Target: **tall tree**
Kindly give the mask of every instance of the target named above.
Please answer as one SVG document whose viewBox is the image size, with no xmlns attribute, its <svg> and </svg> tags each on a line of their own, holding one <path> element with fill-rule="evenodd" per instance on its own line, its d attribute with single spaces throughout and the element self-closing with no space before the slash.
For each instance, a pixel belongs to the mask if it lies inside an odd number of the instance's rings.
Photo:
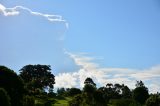
<svg viewBox="0 0 160 106">
<path fill-rule="evenodd" d="M 74 96 L 80 94 L 81 94 L 81 90 L 77 88 L 70 88 L 68 91 L 68 95 L 70 96 Z"/>
<path fill-rule="evenodd" d="M 145 102 L 149 96 L 148 89 L 149 88 L 145 87 L 144 83 L 141 81 L 137 81 L 136 86 L 136 87 L 133 91 L 133 98 L 138 102 L 141 104 L 144 104 Z"/>
<path fill-rule="evenodd" d="M 97 85 L 93 82 L 92 78 L 89 78 L 89 77 L 85 79 L 84 84 L 86 85 L 87 84 L 95 86 Z"/>
<path fill-rule="evenodd" d="M 55 87 L 53 86 L 55 83 L 55 77 L 51 72 L 51 70 L 50 65 L 41 65 L 37 64 L 39 65 L 28 65 L 24 66 L 21 70 L 20 68 L 20 75 L 23 80 L 24 80 L 26 87 L 29 91 L 31 93 L 35 93 L 40 90 L 40 91 L 44 90 L 44 88 L 48 89 L 52 89 Z"/>
<path fill-rule="evenodd" d="M 83 90 L 83 95 L 82 93 L 84 100 L 83 98 L 83 102 L 84 102 L 86 106 L 95 106 L 95 103 L 94 96 L 93 96 L 96 90 L 96 85 L 91 78 L 86 78 L 86 81 L 85 79 L 84 84 L 85 84 Z"/>
<path fill-rule="evenodd" d="M 4 66 L 0 66 L 0 88 L 4 88 L 7 92 L 10 97 L 11 101 L 11 105 L 14 106 L 22 106 L 22 102 L 24 93 L 24 85 L 22 79 L 12 70 Z"/>
<path fill-rule="evenodd" d="M 132 94 L 130 88 L 129 90 L 128 86 L 122 85 L 122 97 L 128 99 L 126 98 L 131 98 Z"/>
<path fill-rule="evenodd" d="M 88 77 L 87 79 L 86 77 L 86 80 L 84 82 L 85 85 L 84 86 L 83 91 L 89 94 L 95 93 L 94 92 L 96 89 L 96 85 L 92 79 Z"/>
<path fill-rule="evenodd" d="M 57 90 L 57 94 L 61 96 L 64 95 L 65 95 L 66 91 L 65 88 L 58 88 Z"/>
</svg>

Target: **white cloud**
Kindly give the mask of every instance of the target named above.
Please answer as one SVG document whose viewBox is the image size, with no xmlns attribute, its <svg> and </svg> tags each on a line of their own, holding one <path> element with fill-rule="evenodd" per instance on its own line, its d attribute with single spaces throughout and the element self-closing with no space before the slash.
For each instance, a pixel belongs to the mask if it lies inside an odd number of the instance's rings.
<svg viewBox="0 0 160 106">
<path fill-rule="evenodd" d="M 0 5 L 0 13 L 1 13 L 5 16 L 9 16 L 18 15 L 19 14 L 18 10 L 17 12 L 15 8 L 8 8 L 4 7 L 1 3 Z"/>
<path fill-rule="evenodd" d="M 157 85 L 160 79 L 160 73 L 159 75 L 160 70 L 160 66 L 155 66 L 148 69 L 142 70 L 135 69 L 121 68 L 101 68 L 98 63 L 93 62 L 94 58 L 89 57 L 82 55 L 77 55 L 70 53 L 66 52 L 74 61 L 76 65 L 80 66 L 80 68 L 78 71 L 67 73 L 63 73 L 59 74 L 56 78 L 56 87 L 66 87 L 67 84 L 67 87 L 81 87 L 81 89 L 84 85 L 84 81 L 87 77 L 91 77 L 98 85 L 103 86 L 108 83 L 116 83 L 125 84 L 129 86 L 132 90 L 135 86 L 136 80 L 140 80 L 144 81 L 144 82 L 150 90 L 150 92 L 153 92 L 160 91 L 160 85 Z M 155 82 L 153 83 L 148 83 L 150 82 Z"/>
<path fill-rule="evenodd" d="M 76 79 L 77 81 L 76 76 L 76 75 L 73 74 L 75 73 L 63 73 L 59 74 L 59 75 L 55 77 L 56 82 L 55 87 L 58 88 L 65 87 L 66 88 L 70 88 L 78 85 L 77 84 L 76 81 L 77 83 Z"/>
<path fill-rule="evenodd" d="M 41 13 L 39 12 L 35 12 L 28 8 L 21 6 L 16 6 L 12 8 L 7 8 L 1 4 L 0 5 L 0 14 L 3 14 L 5 16 L 13 16 L 18 15 L 22 12 L 19 10 L 24 10 L 28 12 L 33 15 L 40 16 L 46 18 L 48 21 L 53 22 L 64 22 L 66 27 L 67 29 L 69 25 L 68 24 L 66 21 L 66 20 L 63 19 L 62 16 L 58 15 L 53 15 Z"/>
</svg>

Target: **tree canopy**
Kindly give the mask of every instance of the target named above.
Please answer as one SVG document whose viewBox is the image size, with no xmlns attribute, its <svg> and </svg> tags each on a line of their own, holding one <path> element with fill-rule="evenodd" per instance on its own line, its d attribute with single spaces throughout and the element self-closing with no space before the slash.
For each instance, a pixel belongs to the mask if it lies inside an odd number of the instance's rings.
<svg viewBox="0 0 160 106">
<path fill-rule="evenodd" d="M 24 93 L 24 84 L 21 78 L 12 70 L 11 70 L 8 68 L 4 66 L 0 66 L 0 88 L 4 88 L 7 92 L 11 99 L 11 105 L 14 106 L 22 106 L 22 102 Z"/>
<path fill-rule="evenodd" d="M 160 106 L 160 95 L 156 94 L 152 95 L 146 100 L 146 106 Z"/>
<path fill-rule="evenodd" d="M 148 97 L 149 97 L 148 88 L 143 85 L 145 84 L 141 81 L 137 81 L 136 86 L 136 87 L 133 91 L 133 98 L 138 102 L 141 104 L 144 104 Z"/>
<path fill-rule="evenodd" d="M 1 88 L 0 89 L 0 106 L 11 106 L 10 102 L 10 98 L 5 89 Z"/>
<path fill-rule="evenodd" d="M 47 89 L 52 89 L 55 87 L 53 86 L 55 83 L 55 77 L 51 72 L 51 70 L 50 65 L 41 65 L 37 64 L 39 65 L 28 65 L 24 66 L 21 70 L 20 68 L 20 75 L 21 77 L 24 81 L 26 85 L 27 89 L 31 90 L 29 91 L 33 93 L 34 93 L 38 90 L 44 90 L 44 88 Z"/>
<path fill-rule="evenodd" d="M 136 85 L 135 83 L 136 88 L 132 90 L 129 89 L 127 85 L 116 83 L 107 83 L 106 86 L 101 87 L 97 88 L 95 82 L 90 78 L 89 77 L 85 79 L 84 84 L 83 90 L 82 90 L 78 88 L 58 88 L 56 93 L 53 92 L 53 90 L 55 82 L 55 76 L 51 73 L 51 69 L 49 65 L 41 65 L 37 64 L 39 65 L 27 65 L 23 67 L 20 71 L 20 72 L 19 76 L 12 70 L 4 66 L 0 66 L 0 106 L 26 106 L 30 105 L 31 106 L 40 105 L 49 106 L 59 102 L 56 100 L 65 101 L 66 106 L 67 105 L 72 106 L 143 106 L 141 105 L 150 106 L 159 106 L 160 104 L 160 95 L 159 93 L 155 94 L 151 94 L 149 95 L 148 89 L 144 84 L 142 81 L 137 81 Z M 48 92 L 45 91 L 48 90 Z"/>
</svg>

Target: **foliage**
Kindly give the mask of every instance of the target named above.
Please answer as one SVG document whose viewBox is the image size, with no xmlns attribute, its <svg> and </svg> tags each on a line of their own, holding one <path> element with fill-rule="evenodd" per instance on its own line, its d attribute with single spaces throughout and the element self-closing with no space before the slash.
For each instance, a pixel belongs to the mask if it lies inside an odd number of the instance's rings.
<svg viewBox="0 0 160 106">
<path fill-rule="evenodd" d="M 10 102 L 10 98 L 5 89 L 1 88 L 0 89 L 0 106 L 11 106 Z"/>
<path fill-rule="evenodd" d="M 68 90 L 68 96 L 74 96 L 82 93 L 80 89 L 76 88 L 71 88 L 69 89 Z"/>
<path fill-rule="evenodd" d="M 0 66 L 0 106 L 34 106 L 53 106 L 51 105 L 58 106 L 111 106 L 160 106 L 160 96 L 158 93 L 153 95 L 152 94 L 149 98 L 148 89 L 142 81 L 137 81 L 136 86 L 136 88 L 131 91 L 126 85 L 122 84 L 114 83 L 116 84 L 108 83 L 107 83 L 105 87 L 96 88 L 96 84 L 94 82 L 91 78 L 87 78 L 84 82 L 84 86 L 82 92 L 80 89 L 76 88 L 58 88 L 57 90 L 57 94 L 53 92 L 53 86 L 55 83 L 54 75 L 51 72 L 50 66 L 46 65 L 28 65 L 23 67 L 20 71 L 20 76 L 16 76 L 18 75 L 13 71 L 4 66 Z M 29 94 L 25 93 L 24 86 L 29 92 Z M 47 88 L 48 92 L 47 94 L 46 90 Z M 1 104 L 3 103 L 9 103 L 7 104 Z M 24 84 L 23 82 L 24 79 Z"/>
<path fill-rule="evenodd" d="M 17 75 L 13 70 L 11 70 L 4 66 L 0 66 L 0 87 L 5 89 L 10 97 L 11 101 L 11 105 L 14 106 L 22 106 L 22 102 L 24 93 L 24 85 L 22 79 L 18 76 Z"/>
<path fill-rule="evenodd" d="M 40 92 L 45 89 L 53 89 L 53 84 L 55 84 L 55 76 L 51 73 L 51 69 L 49 65 L 27 65 L 23 67 L 20 71 L 20 75 L 23 80 L 24 80 L 26 88 L 29 90 L 29 93 L 33 93 L 35 94 Z"/>
<path fill-rule="evenodd" d="M 83 92 L 80 94 L 75 96 L 69 103 L 70 106 L 105 106 L 105 101 L 103 96 L 103 92 L 100 92 L 102 91 L 96 89 L 96 85 L 91 78 L 87 78 L 84 82 L 85 86 L 84 84 Z"/>
<path fill-rule="evenodd" d="M 88 84 L 89 85 L 96 86 L 96 85 L 91 78 L 90 79 L 89 77 L 85 79 L 84 84 L 87 85 Z"/>
<path fill-rule="evenodd" d="M 60 96 L 65 94 L 66 93 L 65 88 L 58 88 L 57 90 L 57 94 Z"/>
<path fill-rule="evenodd" d="M 33 96 L 29 96 L 28 95 L 24 96 L 23 102 L 23 106 L 35 106 L 35 100 Z"/>
<path fill-rule="evenodd" d="M 153 95 L 152 95 L 148 98 L 146 102 L 146 106 L 160 106 L 160 95 L 155 94 Z"/>
<path fill-rule="evenodd" d="M 131 98 L 132 96 L 131 90 L 127 87 L 129 86 L 124 86 L 123 84 L 122 89 L 122 95 L 121 93 L 122 98 Z"/>
<path fill-rule="evenodd" d="M 103 92 L 99 90 L 96 90 L 94 93 L 93 98 L 94 96 L 95 105 L 98 106 L 105 106 L 106 102 L 105 103 L 105 99 L 103 95 Z"/>
<path fill-rule="evenodd" d="M 87 85 L 84 85 L 83 92 L 87 93 L 88 94 L 93 94 L 95 92 L 96 88 L 95 86 L 89 84 L 85 84 Z"/>
<path fill-rule="evenodd" d="M 80 95 L 76 95 L 70 102 L 69 100 L 69 106 L 81 106 L 81 105 L 83 101 L 83 99 L 82 95 L 78 94 Z"/>
<path fill-rule="evenodd" d="M 141 81 L 136 81 L 136 85 L 135 83 L 136 88 L 141 87 L 145 87 L 144 83 L 140 80 Z"/>
<path fill-rule="evenodd" d="M 104 98 L 106 103 L 108 103 L 110 99 L 118 99 L 125 98 L 123 99 L 127 98 L 125 99 L 131 99 L 131 92 L 129 88 L 125 85 L 123 84 L 121 85 L 117 83 L 116 84 L 108 83 L 107 82 L 106 87 L 100 87 L 98 90 L 102 92 L 103 98 Z"/>
<path fill-rule="evenodd" d="M 133 100 L 131 99 L 111 99 L 109 102 L 110 105 L 115 106 L 141 106 Z"/>
<path fill-rule="evenodd" d="M 133 91 L 133 96 L 134 100 L 135 100 L 141 104 L 144 104 L 148 97 L 149 97 L 148 88 L 145 87 L 142 81 L 137 81 L 136 86 L 136 87 Z"/>
</svg>

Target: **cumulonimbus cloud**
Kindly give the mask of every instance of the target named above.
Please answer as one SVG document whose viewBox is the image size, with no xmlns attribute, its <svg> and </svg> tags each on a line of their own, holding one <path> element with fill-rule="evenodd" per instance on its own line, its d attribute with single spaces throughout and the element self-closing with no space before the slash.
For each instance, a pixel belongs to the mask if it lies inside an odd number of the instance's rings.
<svg viewBox="0 0 160 106">
<path fill-rule="evenodd" d="M 94 58 L 82 55 L 78 55 L 70 53 L 67 52 L 67 53 L 74 61 L 76 65 L 80 66 L 80 69 L 74 72 L 62 73 L 56 76 L 56 83 L 55 87 L 59 88 L 63 87 L 67 88 L 68 87 L 81 87 L 81 89 L 84 85 L 84 80 L 88 77 L 89 77 L 93 78 L 96 83 L 100 86 L 105 86 L 105 84 L 110 83 L 116 83 L 125 84 L 129 86 L 132 90 L 135 86 L 136 80 L 140 80 L 144 81 L 144 82 L 151 92 L 155 92 L 160 91 L 160 84 L 158 83 L 160 79 L 160 74 L 158 74 L 160 71 L 160 66 L 155 66 L 148 69 L 142 70 L 137 69 L 121 68 L 103 68 L 99 66 L 100 65 L 95 62 L 93 62 Z"/>
<path fill-rule="evenodd" d="M 4 5 L 0 4 L 0 14 L 1 14 L 5 16 L 13 16 L 18 15 L 22 12 L 19 10 L 24 10 L 28 12 L 33 15 L 40 16 L 46 18 L 48 21 L 53 22 L 63 22 L 66 26 L 67 29 L 68 27 L 68 22 L 67 24 L 66 20 L 63 19 L 61 15 L 54 15 L 46 14 L 38 12 L 35 12 L 28 8 L 21 6 L 16 6 L 12 8 L 6 8 Z"/>
</svg>

